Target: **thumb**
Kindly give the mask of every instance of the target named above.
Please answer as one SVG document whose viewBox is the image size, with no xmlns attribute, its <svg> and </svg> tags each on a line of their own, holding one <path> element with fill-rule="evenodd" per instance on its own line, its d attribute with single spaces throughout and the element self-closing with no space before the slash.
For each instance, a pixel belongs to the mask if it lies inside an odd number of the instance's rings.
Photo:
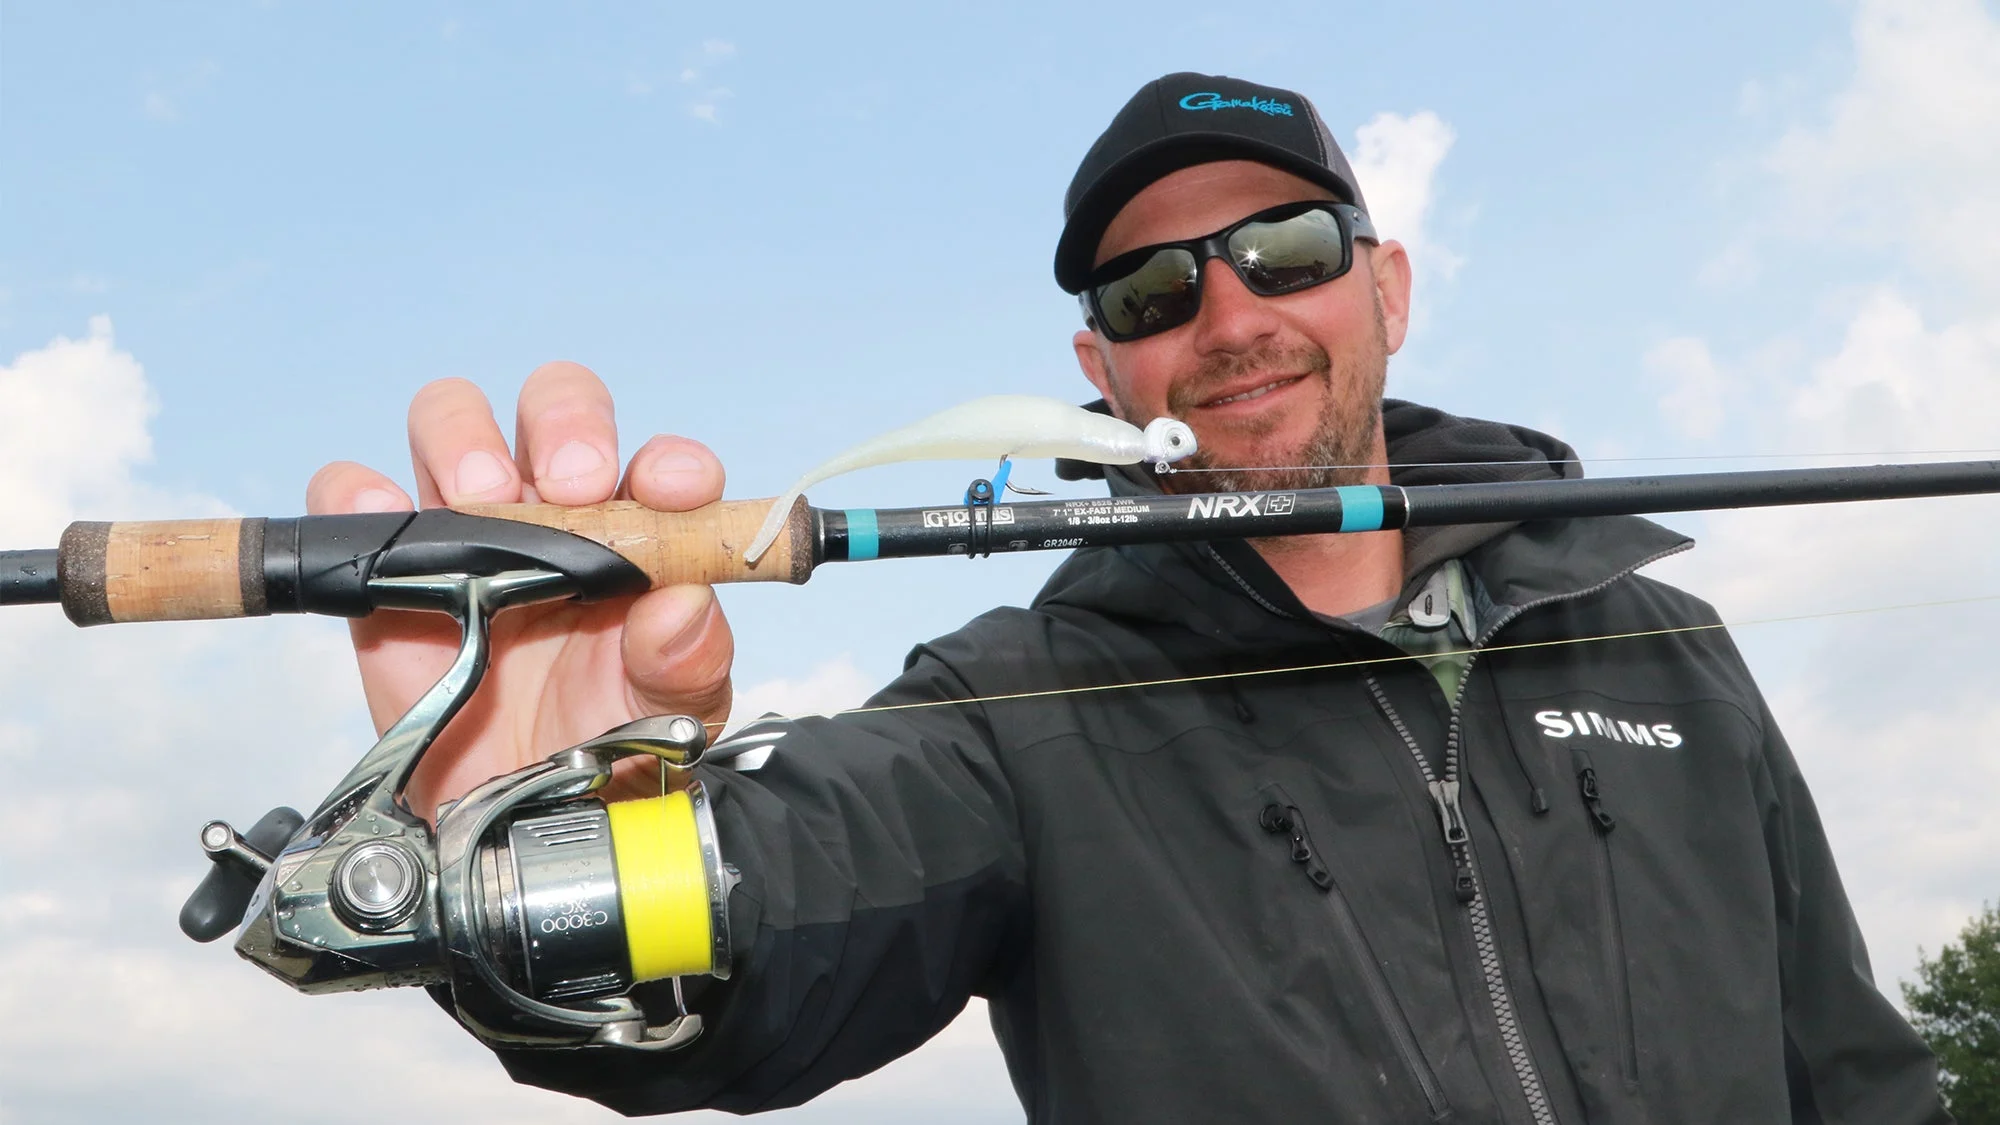
<svg viewBox="0 0 2000 1125">
<path fill-rule="evenodd" d="M 727 718 L 732 701 L 730 674 L 734 651 L 733 636 L 711 586 L 677 584 L 650 592 L 637 599 L 628 614 L 622 638 L 622 653 L 633 714 L 688 714 L 709 724 L 712 736 Z"/>
</svg>

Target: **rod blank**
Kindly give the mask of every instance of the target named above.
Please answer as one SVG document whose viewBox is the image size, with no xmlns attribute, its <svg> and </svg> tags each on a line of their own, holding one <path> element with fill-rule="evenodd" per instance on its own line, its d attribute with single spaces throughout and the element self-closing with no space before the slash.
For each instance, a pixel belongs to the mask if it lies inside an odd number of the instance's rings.
<svg viewBox="0 0 2000 1125">
<path fill-rule="evenodd" d="M 53 549 L 0 551 L 0 605 L 50 603 L 58 600 L 58 551 Z"/>
<path fill-rule="evenodd" d="M 1409 506 L 1405 527 L 1613 515 L 1625 515 L 1912 498 L 2000 492 L 2000 461 L 1961 462 L 1796 469 L 1530 482 L 1503 482 L 1415 487 L 1402 490 Z"/>
</svg>

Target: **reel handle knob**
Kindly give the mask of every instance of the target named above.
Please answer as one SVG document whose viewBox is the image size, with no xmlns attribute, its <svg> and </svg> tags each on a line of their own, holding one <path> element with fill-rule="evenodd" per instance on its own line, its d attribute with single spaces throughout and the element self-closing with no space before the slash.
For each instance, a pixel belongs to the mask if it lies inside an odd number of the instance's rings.
<svg viewBox="0 0 2000 1125">
<path fill-rule="evenodd" d="M 280 852 L 304 821 L 302 814 L 283 806 L 271 810 L 258 820 L 246 836 L 239 836 L 225 823 L 218 821 L 203 827 L 203 845 L 212 862 L 212 867 L 185 903 L 178 917 L 181 930 L 191 939 L 205 944 L 233 931 L 239 925 L 259 882 L 244 869 L 254 865 L 253 857 L 271 858 Z"/>
</svg>

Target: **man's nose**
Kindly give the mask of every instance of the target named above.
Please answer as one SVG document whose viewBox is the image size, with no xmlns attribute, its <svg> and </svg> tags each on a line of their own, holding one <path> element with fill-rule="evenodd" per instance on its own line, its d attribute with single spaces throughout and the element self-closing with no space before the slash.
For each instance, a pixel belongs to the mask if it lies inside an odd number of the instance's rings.
<svg viewBox="0 0 2000 1125">
<path fill-rule="evenodd" d="M 1249 291 L 1227 262 L 1217 257 L 1204 262 L 1202 302 L 1193 326 L 1197 351 L 1245 352 L 1279 331 L 1279 319 L 1270 301 Z"/>
</svg>

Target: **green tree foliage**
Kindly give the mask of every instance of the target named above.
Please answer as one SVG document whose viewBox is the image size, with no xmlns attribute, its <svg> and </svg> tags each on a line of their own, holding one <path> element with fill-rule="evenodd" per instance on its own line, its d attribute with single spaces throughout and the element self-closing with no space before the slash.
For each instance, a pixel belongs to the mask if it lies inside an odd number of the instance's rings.
<svg viewBox="0 0 2000 1125">
<path fill-rule="evenodd" d="M 1959 945 L 1945 944 L 1934 960 L 1920 956 L 1919 983 L 1901 985 L 1914 1025 L 1939 1057 L 1942 1089 L 1960 1125 L 2000 1125 L 2000 908 L 1989 906 L 1962 930 Z"/>
</svg>

